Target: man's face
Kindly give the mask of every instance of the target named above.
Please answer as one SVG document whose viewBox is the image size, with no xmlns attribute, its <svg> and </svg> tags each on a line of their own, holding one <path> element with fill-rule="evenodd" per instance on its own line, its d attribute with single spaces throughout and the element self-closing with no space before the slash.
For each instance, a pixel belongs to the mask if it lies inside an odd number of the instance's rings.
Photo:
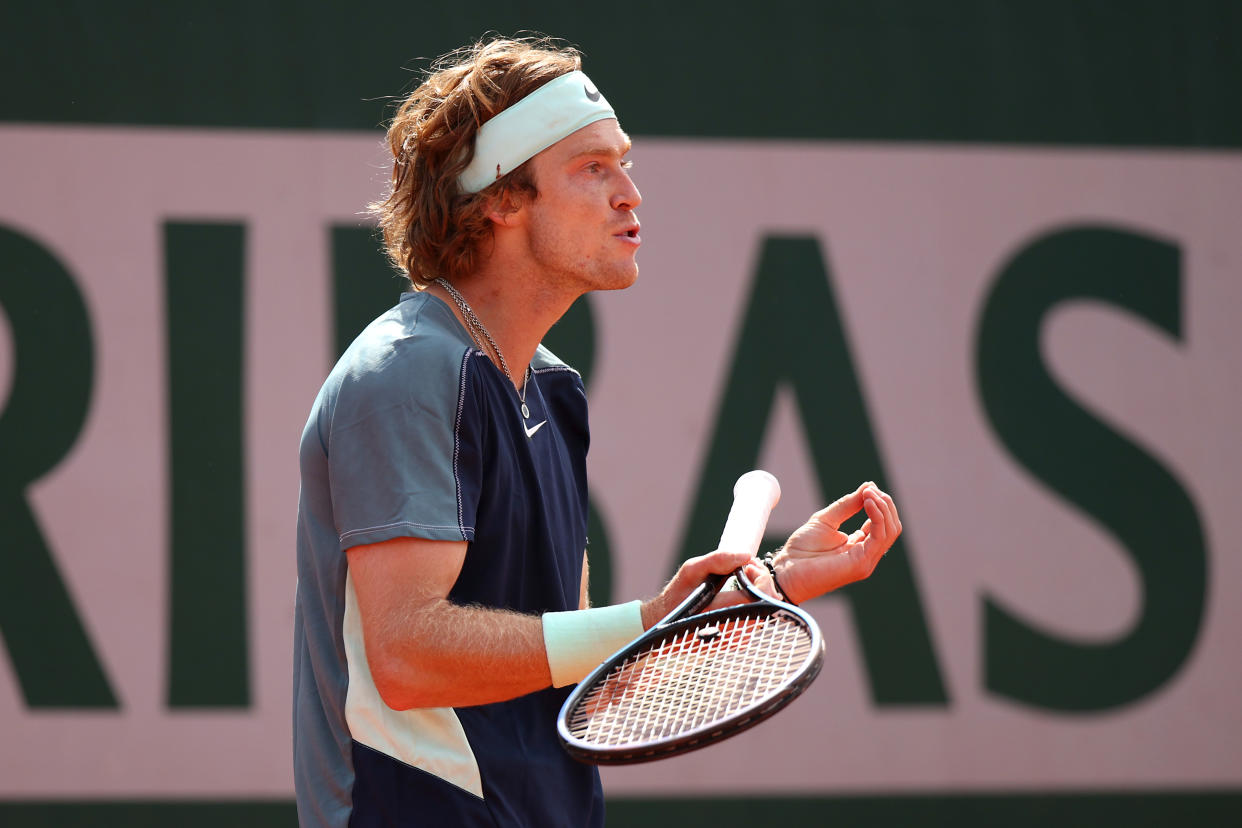
<svg viewBox="0 0 1242 828">
<path fill-rule="evenodd" d="M 538 198 L 524 206 L 531 254 L 547 280 L 582 292 L 626 288 L 636 280 L 638 270 L 635 256 L 640 243 L 639 224 L 634 211 L 642 199 L 628 172 L 629 162 L 624 159 L 630 148 L 630 141 L 615 119 L 606 119 L 582 128 L 532 158 L 534 180 L 539 192 Z"/>
</svg>

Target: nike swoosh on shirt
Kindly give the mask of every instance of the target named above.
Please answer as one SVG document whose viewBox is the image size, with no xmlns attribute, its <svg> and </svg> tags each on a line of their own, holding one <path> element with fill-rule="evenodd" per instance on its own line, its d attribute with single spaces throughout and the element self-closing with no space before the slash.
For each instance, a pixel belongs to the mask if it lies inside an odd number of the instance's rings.
<svg viewBox="0 0 1242 828">
<path fill-rule="evenodd" d="M 529 428 L 524 427 L 525 432 L 528 438 L 533 438 L 533 436 L 542 426 L 546 424 L 547 420 L 545 420 Z"/>
</svg>

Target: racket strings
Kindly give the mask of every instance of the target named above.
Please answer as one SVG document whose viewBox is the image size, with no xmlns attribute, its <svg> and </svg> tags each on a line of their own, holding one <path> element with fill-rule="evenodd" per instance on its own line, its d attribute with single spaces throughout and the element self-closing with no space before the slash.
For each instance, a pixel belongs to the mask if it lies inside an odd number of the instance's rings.
<svg viewBox="0 0 1242 828">
<path fill-rule="evenodd" d="M 812 647 L 812 634 L 794 619 L 779 614 L 707 620 L 658 641 L 619 664 L 583 697 L 566 721 L 570 732 L 579 740 L 605 747 L 671 739 L 729 719 L 773 696 L 806 666 Z"/>
</svg>

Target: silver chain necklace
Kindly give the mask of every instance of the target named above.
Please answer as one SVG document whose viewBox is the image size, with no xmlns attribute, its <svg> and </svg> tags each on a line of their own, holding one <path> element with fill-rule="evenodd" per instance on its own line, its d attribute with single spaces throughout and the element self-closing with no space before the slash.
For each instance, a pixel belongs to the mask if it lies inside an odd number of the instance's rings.
<svg viewBox="0 0 1242 828">
<path fill-rule="evenodd" d="M 482 349 L 484 340 L 495 354 L 500 364 L 500 368 L 512 385 L 512 376 L 504 356 L 497 344 L 460 292 L 443 277 L 434 279 L 451 297 L 467 323 L 468 331 L 478 346 Z M 521 413 L 524 419 L 528 419 L 530 414 L 525 398 L 531 371 L 528 365 L 524 375 L 522 385 L 518 393 Z"/>
</svg>

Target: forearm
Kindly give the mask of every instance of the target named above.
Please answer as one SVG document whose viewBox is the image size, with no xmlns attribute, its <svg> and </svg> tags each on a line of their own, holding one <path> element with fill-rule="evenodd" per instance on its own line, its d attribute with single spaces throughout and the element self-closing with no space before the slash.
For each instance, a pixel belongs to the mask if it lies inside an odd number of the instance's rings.
<svg viewBox="0 0 1242 828">
<path fill-rule="evenodd" d="M 658 597 L 644 603 L 540 616 L 452 603 L 445 598 L 459 573 L 466 549 L 465 543 L 402 538 L 347 550 L 361 618 L 366 655 L 374 684 L 384 702 L 394 709 L 477 705 L 510 699 L 552 686 L 554 674 L 559 687 L 579 680 L 594 666 L 676 606 L 710 572 L 725 573 L 746 562 L 749 554 L 717 552 L 686 562 Z M 579 605 L 587 604 L 584 588 Z"/>
<path fill-rule="evenodd" d="M 383 640 L 366 647 L 372 675 L 384 701 L 396 710 L 418 707 L 470 706 L 507 700 L 548 687 L 551 681 L 540 616 L 474 606 L 463 606 L 440 599 L 412 609 L 401 618 L 392 620 L 376 637 Z"/>
</svg>

